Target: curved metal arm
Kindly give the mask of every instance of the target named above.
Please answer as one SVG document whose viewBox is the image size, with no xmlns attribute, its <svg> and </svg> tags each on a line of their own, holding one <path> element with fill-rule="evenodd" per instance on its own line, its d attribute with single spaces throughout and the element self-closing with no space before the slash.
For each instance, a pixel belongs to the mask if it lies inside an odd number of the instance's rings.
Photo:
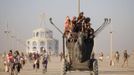
<svg viewBox="0 0 134 75">
<path fill-rule="evenodd" d="M 49 19 L 49 20 L 52 25 L 63 35 L 63 32 L 52 22 L 52 18 Z"/>
<path fill-rule="evenodd" d="M 52 18 L 49 19 L 49 20 L 52 25 L 63 35 L 62 39 L 63 37 L 63 57 L 65 60 L 65 42 L 64 33 L 52 22 Z"/>
<path fill-rule="evenodd" d="M 111 23 L 111 18 L 104 18 L 104 22 L 102 24 L 94 33 L 94 34 L 96 37 L 99 33 L 100 32 L 108 25 Z"/>
</svg>

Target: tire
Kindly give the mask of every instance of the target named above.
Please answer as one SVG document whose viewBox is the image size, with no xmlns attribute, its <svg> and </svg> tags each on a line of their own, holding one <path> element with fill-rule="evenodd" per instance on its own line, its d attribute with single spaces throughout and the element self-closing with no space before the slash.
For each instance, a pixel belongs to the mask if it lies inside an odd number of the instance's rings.
<svg viewBox="0 0 134 75">
<path fill-rule="evenodd" d="M 93 69 L 94 75 L 98 75 L 98 61 L 95 59 L 94 58 L 93 65 Z"/>
</svg>

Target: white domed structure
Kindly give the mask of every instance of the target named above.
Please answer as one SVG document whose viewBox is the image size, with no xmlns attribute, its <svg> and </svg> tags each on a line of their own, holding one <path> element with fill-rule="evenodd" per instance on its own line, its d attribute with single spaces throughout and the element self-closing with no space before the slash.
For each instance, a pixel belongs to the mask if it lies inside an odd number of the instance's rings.
<svg viewBox="0 0 134 75">
<path fill-rule="evenodd" d="M 46 28 L 39 28 L 35 30 L 33 30 L 33 37 L 32 38 L 27 40 L 26 43 L 27 46 L 26 51 L 28 53 L 32 53 L 36 52 L 37 53 L 41 53 L 44 49 L 48 51 L 49 52 L 51 52 L 53 54 L 58 54 L 59 45 L 58 40 L 54 39 L 53 36 L 53 32 L 50 30 Z"/>
</svg>

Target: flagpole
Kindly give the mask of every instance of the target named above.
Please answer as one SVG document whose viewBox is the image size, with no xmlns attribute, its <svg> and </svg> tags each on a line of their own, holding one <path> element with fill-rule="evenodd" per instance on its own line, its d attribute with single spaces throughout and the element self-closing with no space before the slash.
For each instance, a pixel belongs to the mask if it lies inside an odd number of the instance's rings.
<svg viewBox="0 0 134 75">
<path fill-rule="evenodd" d="M 112 28 L 112 24 L 110 27 L 110 66 L 114 65 L 113 60 L 113 35 Z"/>
<path fill-rule="evenodd" d="M 78 16 L 80 12 L 80 0 L 78 0 Z"/>
</svg>

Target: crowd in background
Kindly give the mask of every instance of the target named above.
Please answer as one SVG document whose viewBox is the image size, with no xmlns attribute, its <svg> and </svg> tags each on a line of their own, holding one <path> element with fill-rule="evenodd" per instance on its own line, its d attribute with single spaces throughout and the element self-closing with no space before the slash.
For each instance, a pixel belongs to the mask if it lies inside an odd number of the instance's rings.
<svg viewBox="0 0 134 75">
<path fill-rule="evenodd" d="M 50 56 L 46 51 L 45 49 L 41 54 L 37 53 L 31 53 L 27 54 L 27 55 L 22 52 L 20 52 L 17 50 L 13 52 L 12 50 L 8 50 L 10 51 L 7 53 L 2 53 L 4 54 L 0 57 L 3 58 L 3 63 L 5 72 L 10 72 L 8 71 L 13 70 L 15 69 L 15 65 L 18 65 L 18 68 L 17 69 L 19 73 L 23 68 L 27 62 L 32 64 L 33 70 L 35 69 L 36 71 L 41 68 L 39 67 L 41 66 L 45 67 L 43 69 L 46 73 L 47 71 L 47 67 L 48 61 L 52 61 L 51 60 Z M 133 56 L 132 55 L 132 52 L 130 53 L 129 54 L 127 50 L 122 51 L 124 52 L 119 51 L 115 51 L 113 54 L 113 55 L 112 59 L 114 63 L 113 67 L 115 64 L 115 67 L 117 63 L 118 65 L 119 63 L 120 67 L 128 67 L 129 65 L 129 57 Z M 95 53 L 95 52 L 93 53 L 96 59 L 97 58 L 100 64 L 101 63 L 102 63 L 107 60 L 107 58 L 106 54 L 102 51 L 100 52 L 98 53 L 100 54 Z M 61 63 L 64 58 L 63 57 L 63 53 L 61 53 L 63 52 L 59 53 L 59 59 L 60 57 L 59 61 L 61 61 Z M 112 66 L 111 64 L 110 66 Z M 110 60 L 110 57 L 109 58 Z"/>
<path fill-rule="evenodd" d="M 112 53 L 112 57 L 110 57 L 110 54 L 108 57 L 104 54 L 105 53 L 101 51 L 98 55 L 99 55 L 98 58 L 99 61 L 102 62 L 108 58 L 110 59 L 111 60 L 110 65 L 111 66 L 116 64 L 120 64 L 118 63 L 123 62 L 121 66 L 122 67 L 128 67 L 128 60 L 130 56 L 130 53 L 129 55 L 127 50 L 124 50 L 122 53 L 118 51 L 114 51 L 116 52 Z M 123 60 L 123 61 L 122 62 L 122 60 Z"/>
<path fill-rule="evenodd" d="M 15 51 L 11 50 L 10 49 L 8 53 L 3 53 L 1 57 L 2 57 L 3 61 L 4 69 L 5 72 L 14 73 L 14 72 L 16 69 L 19 74 L 22 68 L 23 70 L 23 68 L 27 62 L 31 64 L 32 64 L 33 69 L 37 70 L 36 71 L 41 68 L 39 67 L 42 66 L 43 66 L 43 72 L 47 72 L 47 67 L 48 61 L 52 60 L 50 58 L 50 54 L 44 49 L 42 53 L 35 52 L 26 54 L 22 53 L 24 52 L 20 52 L 17 50 Z M 41 62 L 42 65 L 40 65 Z M 10 74 L 13 75 L 15 74 Z"/>
</svg>

